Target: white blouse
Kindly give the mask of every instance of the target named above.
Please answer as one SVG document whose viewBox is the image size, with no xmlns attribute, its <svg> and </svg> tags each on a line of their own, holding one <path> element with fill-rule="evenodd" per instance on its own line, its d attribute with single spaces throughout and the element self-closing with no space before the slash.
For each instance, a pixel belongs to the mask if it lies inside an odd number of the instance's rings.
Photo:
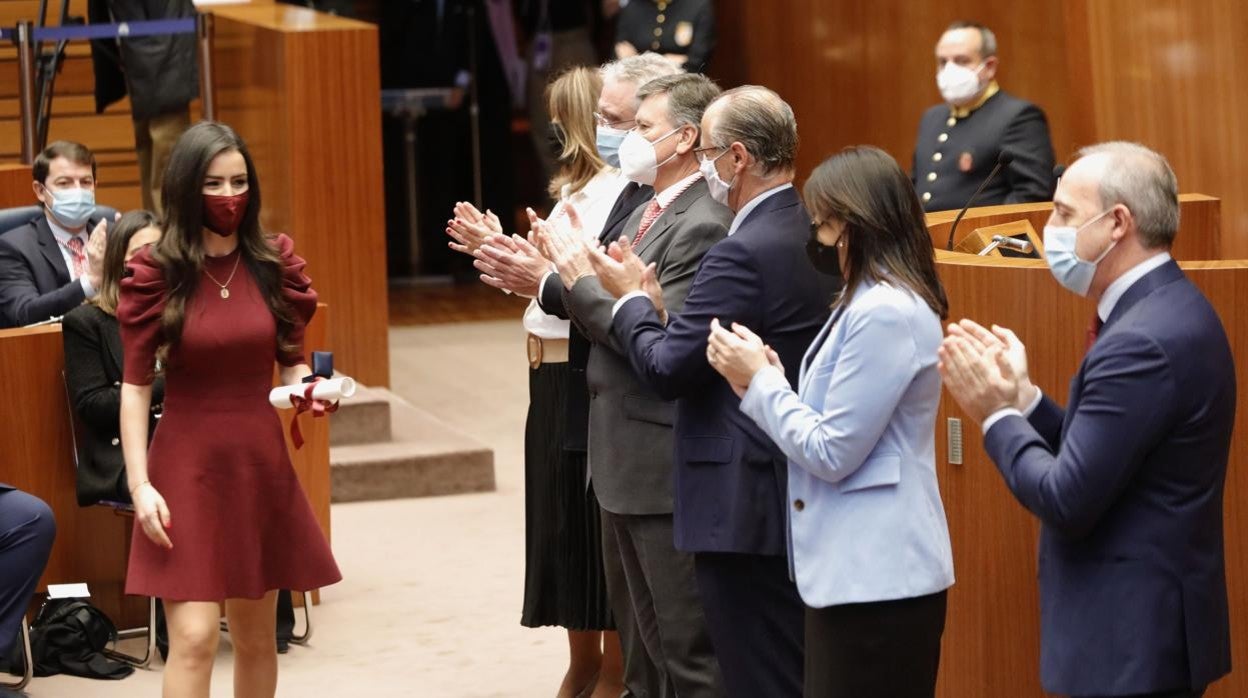
<svg viewBox="0 0 1248 698">
<path fill-rule="evenodd" d="M 570 192 L 568 185 L 564 186 L 560 199 L 546 220 L 553 225 L 569 226 L 566 209 L 569 205 L 574 207 L 582 223 L 582 233 L 585 240 L 591 244 L 596 244 L 609 215 L 617 199 L 628 182 L 616 169 L 606 168 L 593 178 L 580 190 L 574 193 Z M 526 331 L 543 339 L 567 339 L 569 335 L 569 322 L 541 310 L 536 300 L 532 300 L 524 313 L 523 322 Z"/>
</svg>

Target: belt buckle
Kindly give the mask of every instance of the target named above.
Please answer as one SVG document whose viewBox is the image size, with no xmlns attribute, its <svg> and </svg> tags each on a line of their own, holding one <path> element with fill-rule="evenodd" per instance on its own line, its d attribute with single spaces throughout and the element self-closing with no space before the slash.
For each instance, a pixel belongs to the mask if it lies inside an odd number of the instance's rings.
<svg viewBox="0 0 1248 698">
<path fill-rule="evenodd" d="M 543 356 L 543 348 L 541 338 L 535 335 L 529 334 L 527 340 L 527 355 L 531 369 L 536 369 L 541 365 Z"/>
</svg>

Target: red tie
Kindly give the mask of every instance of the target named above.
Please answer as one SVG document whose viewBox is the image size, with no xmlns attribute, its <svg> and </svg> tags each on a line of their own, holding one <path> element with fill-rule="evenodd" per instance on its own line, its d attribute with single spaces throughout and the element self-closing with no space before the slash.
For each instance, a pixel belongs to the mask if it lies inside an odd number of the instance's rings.
<svg viewBox="0 0 1248 698">
<path fill-rule="evenodd" d="M 80 237 L 74 236 L 69 239 L 64 245 L 70 250 L 73 264 L 73 273 L 75 280 L 86 273 L 86 260 L 84 252 L 84 244 Z"/>
<path fill-rule="evenodd" d="M 634 248 L 639 244 L 646 233 L 661 214 L 662 210 L 656 198 L 650 201 L 644 213 L 638 229 L 638 231 L 632 242 Z"/>
<path fill-rule="evenodd" d="M 1094 313 L 1086 331 L 1087 333 L 1087 340 L 1085 349 L 1085 353 L 1090 350 L 1095 342 L 1104 323 L 1100 318 L 1098 313 Z"/>
</svg>

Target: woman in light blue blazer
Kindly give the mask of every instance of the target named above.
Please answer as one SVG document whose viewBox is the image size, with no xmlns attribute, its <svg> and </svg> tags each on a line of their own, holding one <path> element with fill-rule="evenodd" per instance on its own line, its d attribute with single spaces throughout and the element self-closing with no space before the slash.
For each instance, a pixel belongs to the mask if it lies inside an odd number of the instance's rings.
<svg viewBox="0 0 1248 698">
<path fill-rule="evenodd" d="M 829 320 L 806 353 L 795 393 L 777 357 L 746 327 L 713 325 L 707 358 L 742 397 L 741 407 L 789 457 L 788 510 L 792 572 L 806 606 L 805 695 L 811 697 L 929 697 L 934 694 L 946 608 L 946 590 L 954 581 L 950 543 L 935 470 L 934 423 L 942 387 L 936 364 L 948 302 L 938 279 L 923 210 L 908 177 L 890 156 L 876 148 L 855 146 L 822 162 L 804 186 L 804 200 L 814 219 L 808 251 L 815 268 L 845 281 Z"/>
</svg>

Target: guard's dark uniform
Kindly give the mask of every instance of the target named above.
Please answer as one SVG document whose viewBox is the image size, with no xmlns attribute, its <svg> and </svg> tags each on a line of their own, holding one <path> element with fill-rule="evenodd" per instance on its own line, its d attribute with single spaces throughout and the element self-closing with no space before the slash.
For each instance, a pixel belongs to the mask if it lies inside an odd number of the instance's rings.
<svg viewBox="0 0 1248 698">
<path fill-rule="evenodd" d="M 1008 150 L 1015 158 L 985 188 L 975 205 L 1007 204 L 1051 200 L 1055 184 L 1053 176 L 1054 158 L 1046 117 L 1038 106 L 997 89 L 994 82 L 980 104 L 964 108 L 951 108 L 947 103 L 931 107 L 924 114 L 919 125 L 911 176 L 926 211 L 960 209 L 988 175 L 1002 151 Z"/>
<path fill-rule="evenodd" d="M 619 11 L 616 40 L 631 43 L 638 52 L 652 51 L 661 54 L 676 54 L 688 56 L 684 68 L 688 72 L 704 72 L 715 45 L 715 25 L 711 0 L 632 0 Z"/>
</svg>

